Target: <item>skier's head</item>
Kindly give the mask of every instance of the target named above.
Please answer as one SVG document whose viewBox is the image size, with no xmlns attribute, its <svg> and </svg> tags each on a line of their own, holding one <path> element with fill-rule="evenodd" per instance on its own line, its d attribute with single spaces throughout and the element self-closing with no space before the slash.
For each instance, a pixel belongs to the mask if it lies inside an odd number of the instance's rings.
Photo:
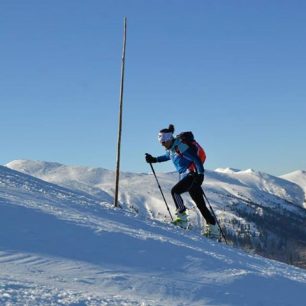
<svg viewBox="0 0 306 306">
<path fill-rule="evenodd" d="M 158 135 L 158 139 L 161 144 L 167 149 L 169 149 L 171 145 L 174 138 L 173 135 L 174 131 L 174 127 L 171 123 L 169 126 L 170 127 L 160 130 L 160 131 Z"/>
</svg>

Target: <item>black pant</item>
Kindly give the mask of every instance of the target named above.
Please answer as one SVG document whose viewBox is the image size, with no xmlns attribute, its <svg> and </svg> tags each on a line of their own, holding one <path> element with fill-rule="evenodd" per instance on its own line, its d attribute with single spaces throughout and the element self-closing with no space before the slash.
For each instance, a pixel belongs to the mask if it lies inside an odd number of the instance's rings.
<svg viewBox="0 0 306 306">
<path fill-rule="evenodd" d="M 194 182 L 194 177 L 189 174 L 182 179 L 172 188 L 171 193 L 178 212 L 182 212 L 186 210 L 181 194 L 188 191 L 191 197 L 197 206 L 204 218 L 208 224 L 214 224 L 216 223 L 215 219 L 210 212 L 207 207 L 203 195 L 203 191 L 200 185 Z"/>
</svg>

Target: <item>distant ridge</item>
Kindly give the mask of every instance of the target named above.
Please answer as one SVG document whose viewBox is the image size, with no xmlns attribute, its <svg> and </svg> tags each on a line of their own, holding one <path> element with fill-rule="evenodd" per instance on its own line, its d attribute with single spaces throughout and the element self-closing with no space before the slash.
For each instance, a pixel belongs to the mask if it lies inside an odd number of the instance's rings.
<svg viewBox="0 0 306 306">
<path fill-rule="evenodd" d="M 297 184 L 298 185 L 304 190 L 304 191 L 306 195 L 306 171 L 304 170 L 297 170 L 290 173 L 280 176 L 282 178 Z"/>
</svg>

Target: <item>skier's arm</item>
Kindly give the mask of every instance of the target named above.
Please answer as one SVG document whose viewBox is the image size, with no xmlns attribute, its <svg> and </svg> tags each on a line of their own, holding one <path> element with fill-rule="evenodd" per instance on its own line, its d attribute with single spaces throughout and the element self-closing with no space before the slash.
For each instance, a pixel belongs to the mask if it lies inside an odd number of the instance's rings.
<svg viewBox="0 0 306 306">
<path fill-rule="evenodd" d="M 170 160 L 170 152 L 168 151 L 167 150 L 166 154 L 156 157 L 157 162 L 164 162 Z"/>
</svg>

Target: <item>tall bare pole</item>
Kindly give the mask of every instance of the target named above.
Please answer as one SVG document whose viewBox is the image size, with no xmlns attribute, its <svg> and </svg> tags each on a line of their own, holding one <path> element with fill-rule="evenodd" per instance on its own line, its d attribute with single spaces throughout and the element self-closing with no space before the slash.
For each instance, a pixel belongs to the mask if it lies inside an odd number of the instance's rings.
<svg viewBox="0 0 306 306">
<path fill-rule="evenodd" d="M 122 54 L 121 75 L 120 95 L 119 106 L 119 120 L 118 133 L 117 150 L 116 171 L 115 192 L 115 198 L 114 203 L 115 207 L 118 207 L 118 200 L 119 186 L 120 164 L 120 158 L 121 142 L 122 124 L 122 120 L 123 98 L 124 82 L 125 68 L 125 63 L 126 41 L 126 29 L 127 19 L 128 18 L 124 17 L 124 23 L 123 44 Z"/>
</svg>

